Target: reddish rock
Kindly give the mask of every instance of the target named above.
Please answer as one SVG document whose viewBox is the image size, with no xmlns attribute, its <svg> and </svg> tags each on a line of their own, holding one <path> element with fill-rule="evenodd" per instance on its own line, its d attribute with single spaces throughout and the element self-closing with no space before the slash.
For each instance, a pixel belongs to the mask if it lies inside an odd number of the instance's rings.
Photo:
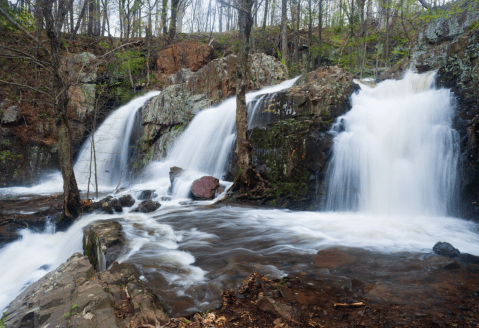
<svg viewBox="0 0 479 328">
<path fill-rule="evenodd" d="M 170 46 L 167 48 L 159 52 L 157 62 L 158 71 L 157 69 L 158 79 L 161 81 L 165 81 L 167 76 L 175 73 L 183 68 L 187 68 L 194 72 L 198 71 L 201 68 L 214 59 L 214 48 L 208 45 L 192 41 L 185 41 Z"/>
<path fill-rule="evenodd" d="M 210 176 L 205 176 L 201 178 L 194 181 L 191 190 L 194 199 L 201 200 L 210 200 L 214 198 L 216 190 L 219 188 L 219 181 L 217 178 Z"/>
</svg>

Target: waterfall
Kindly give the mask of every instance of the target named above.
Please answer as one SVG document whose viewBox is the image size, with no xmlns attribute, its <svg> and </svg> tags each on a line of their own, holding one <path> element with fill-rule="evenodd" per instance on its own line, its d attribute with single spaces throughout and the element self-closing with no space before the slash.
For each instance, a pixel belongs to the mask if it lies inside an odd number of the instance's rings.
<svg viewBox="0 0 479 328">
<path fill-rule="evenodd" d="M 143 180 L 149 182 L 143 184 L 143 188 L 155 188 L 159 194 L 165 194 L 170 184 L 168 176 L 169 168 L 174 166 L 182 167 L 185 171 L 175 184 L 173 191 L 173 196 L 184 198 L 188 197 L 191 185 L 194 180 L 206 175 L 210 175 L 222 180 L 224 176 L 226 167 L 234 146 L 236 138 L 235 124 L 236 112 L 236 98 L 229 98 L 217 106 L 206 109 L 197 114 L 176 142 L 164 161 L 152 163 L 148 168 Z M 280 91 L 292 87 L 298 78 L 294 78 L 272 87 L 267 87 L 255 92 L 251 92 L 246 95 L 250 128 L 268 123 L 260 118 L 264 115 L 258 109 L 263 101 Z"/>
<path fill-rule="evenodd" d="M 459 149 L 457 132 L 450 127 L 454 113 L 453 98 L 449 89 L 435 89 L 433 85 L 435 73 L 416 74 L 409 71 L 401 81 L 389 80 L 375 85 L 370 82 L 360 83 L 361 91 L 352 96 L 352 109 L 336 121 L 331 130 L 334 136 L 333 156 L 329 167 L 327 180 L 328 188 L 325 205 L 328 211 L 342 211 L 357 210 L 361 212 L 380 215 L 425 215 L 444 216 L 450 213 L 454 200 Z"/>
<path fill-rule="evenodd" d="M 134 124 L 137 111 L 151 98 L 159 94 L 159 91 L 151 91 L 142 96 L 136 98 L 109 115 L 94 134 L 94 138 L 99 184 L 106 187 L 114 187 L 119 183 L 124 182 L 129 171 L 128 162 L 128 156 L 130 143 L 130 139 Z M 87 185 L 90 174 L 90 164 L 92 152 L 92 137 L 90 136 L 84 143 L 80 151 L 74 167 L 76 178 L 79 185 Z M 91 176 L 93 180 L 94 168 L 92 167 Z"/>
</svg>

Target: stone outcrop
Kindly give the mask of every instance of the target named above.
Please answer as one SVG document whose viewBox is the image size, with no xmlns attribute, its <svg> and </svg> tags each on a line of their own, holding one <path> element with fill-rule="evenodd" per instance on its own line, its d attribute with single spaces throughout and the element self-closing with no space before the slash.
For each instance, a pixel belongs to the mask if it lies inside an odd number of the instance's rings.
<svg viewBox="0 0 479 328">
<path fill-rule="evenodd" d="M 96 87 L 97 71 L 96 64 L 97 60 L 96 56 L 88 52 L 70 55 L 65 60 L 63 64 L 68 72 L 68 81 L 71 86 L 69 89 L 69 93 L 70 101 L 69 106 L 76 114 L 80 121 L 85 119 L 89 115 L 91 115 L 94 109 Z"/>
<path fill-rule="evenodd" d="M 20 120 L 21 114 L 17 106 L 10 106 L 4 110 L 0 110 L 0 116 L 2 125 L 3 124 L 14 124 L 18 122 Z"/>
<path fill-rule="evenodd" d="M 192 41 L 184 41 L 173 45 L 172 45 L 162 50 L 158 53 L 157 66 L 157 77 L 160 82 L 165 82 L 167 77 L 177 72 L 181 69 L 188 69 L 195 73 L 197 71 L 215 58 L 215 51 L 212 46 Z"/>
<path fill-rule="evenodd" d="M 219 181 L 217 178 L 210 176 L 205 176 L 201 178 L 194 181 L 191 188 L 191 192 L 194 199 L 199 200 L 209 200 L 214 199 L 216 192 L 219 187 Z"/>
<path fill-rule="evenodd" d="M 300 209 L 314 209 L 320 207 L 324 185 L 324 177 L 332 145 L 332 137 L 328 132 L 333 121 L 336 117 L 346 112 L 350 108 L 349 97 L 355 88 L 353 81 L 353 75 L 338 67 L 322 67 L 301 77 L 292 88 L 281 91 L 275 94 L 256 98 L 257 105 L 263 119 L 258 119 L 251 132 L 252 152 L 253 163 L 257 171 L 264 176 L 271 182 L 272 188 L 266 192 L 265 196 L 269 204 Z M 236 171 L 234 165 L 231 169 L 233 177 Z"/>
<path fill-rule="evenodd" d="M 137 162 L 141 168 L 152 160 L 159 160 L 163 158 L 174 141 L 179 136 L 186 126 L 193 118 L 200 111 L 228 97 L 235 95 L 236 91 L 236 82 L 235 75 L 237 58 L 234 54 L 220 59 L 213 60 L 196 72 L 186 69 L 182 69 L 168 78 L 167 86 L 160 95 L 156 96 L 142 108 L 143 120 L 143 133 L 137 147 L 140 153 Z M 248 90 L 258 89 L 268 85 L 276 84 L 286 79 L 285 69 L 282 64 L 273 57 L 262 54 L 255 54 L 250 56 L 251 64 L 251 78 L 249 82 Z"/>
<path fill-rule="evenodd" d="M 111 270 L 96 273 L 86 257 L 77 252 L 65 263 L 25 289 L 11 304 L 7 313 L 6 327 L 102 327 L 106 328 L 119 327 L 155 327 L 163 325 L 169 321 L 169 317 L 160 306 L 160 301 L 136 275 L 132 269 L 125 265 L 114 264 Z"/>
<path fill-rule="evenodd" d="M 110 267 L 122 252 L 125 242 L 125 237 L 124 237 L 121 224 L 116 221 L 113 220 L 107 221 L 96 222 L 92 224 L 84 230 L 83 245 L 84 253 L 88 258 L 93 267 L 97 271 L 103 271 Z"/>
<path fill-rule="evenodd" d="M 456 14 L 448 14 L 433 20 L 424 25 L 412 39 L 410 53 L 410 57 L 399 63 L 392 69 L 381 75 L 380 79 L 391 78 L 400 78 L 403 72 L 412 66 L 419 72 L 437 70 L 436 86 L 449 88 L 454 92 L 457 102 L 457 112 L 453 127 L 459 132 L 461 152 L 461 204 L 460 208 L 462 217 L 479 218 L 479 60 L 479 5 L 477 1 L 463 3 Z"/>
</svg>

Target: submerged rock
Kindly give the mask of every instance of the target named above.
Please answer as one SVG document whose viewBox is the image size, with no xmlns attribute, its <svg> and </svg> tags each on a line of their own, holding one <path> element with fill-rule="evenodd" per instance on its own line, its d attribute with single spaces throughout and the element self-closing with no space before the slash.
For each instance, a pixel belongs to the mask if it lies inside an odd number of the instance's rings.
<svg viewBox="0 0 479 328">
<path fill-rule="evenodd" d="M 157 197 L 158 196 L 155 192 L 155 190 L 144 190 L 139 194 L 137 198 L 140 200 L 150 200 Z"/>
<path fill-rule="evenodd" d="M 157 210 L 161 205 L 160 203 L 155 201 L 149 200 L 145 200 L 140 203 L 138 207 L 133 210 L 132 211 L 132 212 L 136 212 L 149 213 Z"/>
<path fill-rule="evenodd" d="M 116 264 L 108 271 L 96 273 L 86 257 L 77 252 L 56 269 L 31 285 L 10 304 L 7 314 L 6 327 L 100 327 L 104 328 L 121 327 L 138 327 L 154 322 L 164 325 L 170 319 L 160 306 L 160 301 L 142 281 L 138 279 L 133 269 L 125 265 Z"/>
<path fill-rule="evenodd" d="M 219 187 L 219 181 L 217 178 L 210 176 L 206 176 L 201 178 L 194 181 L 191 190 L 194 199 L 199 200 L 209 200 L 214 199 L 216 191 Z"/>
<path fill-rule="evenodd" d="M 175 180 L 182 174 L 184 170 L 182 168 L 178 167 L 174 166 L 176 167 L 171 167 L 170 170 L 169 174 L 170 184 L 171 184 L 168 190 L 168 193 L 171 194 L 174 186 Z"/>
<path fill-rule="evenodd" d="M 110 267 L 115 260 L 116 260 L 123 250 L 125 242 L 125 238 L 123 233 L 121 224 L 116 221 L 104 221 L 91 224 L 84 232 L 83 243 L 83 248 L 85 256 L 87 256 L 96 271 L 103 271 Z"/>
</svg>

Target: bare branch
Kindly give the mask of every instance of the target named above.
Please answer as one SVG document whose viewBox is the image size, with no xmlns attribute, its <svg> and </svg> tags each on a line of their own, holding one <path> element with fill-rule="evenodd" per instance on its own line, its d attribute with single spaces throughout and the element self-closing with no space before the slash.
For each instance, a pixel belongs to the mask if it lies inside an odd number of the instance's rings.
<svg viewBox="0 0 479 328">
<path fill-rule="evenodd" d="M 246 13 L 250 14 L 249 13 L 247 10 L 242 8 L 235 4 L 226 2 L 222 0 L 217 0 L 221 3 L 226 6 L 229 6 L 245 13 Z"/>
<path fill-rule="evenodd" d="M 24 88 L 30 89 L 43 94 L 47 96 L 51 99 L 53 100 L 53 97 L 49 94 L 36 88 L 26 85 L 13 82 L 6 81 L 4 80 L 0 80 L 0 83 L 3 83 L 18 86 Z"/>
</svg>

